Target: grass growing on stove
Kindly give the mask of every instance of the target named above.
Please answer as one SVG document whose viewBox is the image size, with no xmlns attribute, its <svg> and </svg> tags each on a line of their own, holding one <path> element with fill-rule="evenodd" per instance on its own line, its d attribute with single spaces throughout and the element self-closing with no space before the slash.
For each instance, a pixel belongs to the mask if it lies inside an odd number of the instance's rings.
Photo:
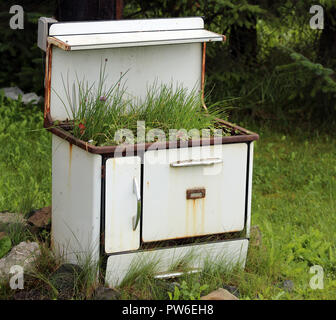
<svg viewBox="0 0 336 320">
<path fill-rule="evenodd" d="M 144 99 L 135 99 L 129 98 L 126 88 L 122 85 L 123 78 L 127 73 L 111 86 L 107 86 L 106 63 L 101 66 L 97 87 L 94 83 L 90 84 L 86 81 L 77 79 L 71 86 L 68 79 L 62 78 L 66 101 L 62 99 L 59 93 L 55 91 L 68 114 L 68 118 L 74 119 L 72 132 L 75 137 L 99 146 L 110 145 L 116 145 L 124 142 L 129 143 L 145 142 L 137 140 L 136 135 L 139 121 L 145 121 L 145 128 L 141 127 L 140 130 L 144 129 L 148 138 L 146 142 L 151 142 L 158 139 L 164 141 L 169 138 L 169 130 L 174 129 L 178 130 L 182 129 L 186 130 L 188 134 L 181 134 L 178 139 L 189 139 L 198 134 L 189 130 L 194 130 L 210 129 L 209 135 L 213 135 L 216 125 L 216 119 L 219 115 L 219 111 L 210 106 L 208 114 L 202 107 L 202 93 L 195 89 L 190 91 L 180 85 L 171 84 L 167 85 L 152 84 L 148 88 Z M 125 132 L 130 129 L 131 134 Z M 220 113 L 223 117 L 223 109 Z"/>
</svg>

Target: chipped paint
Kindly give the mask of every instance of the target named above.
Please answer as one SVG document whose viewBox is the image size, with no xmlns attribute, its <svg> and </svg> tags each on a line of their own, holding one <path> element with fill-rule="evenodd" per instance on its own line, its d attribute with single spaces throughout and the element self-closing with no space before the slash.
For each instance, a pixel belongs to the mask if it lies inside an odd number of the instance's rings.
<svg viewBox="0 0 336 320">
<path fill-rule="evenodd" d="M 205 220 L 205 199 L 203 199 L 205 198 L 201 199 L 201 233 L 204 234 Z"/>
<path fill-rule="evenodd" d="M 48 37 L 47 42 L 48 40 L 48 44 L 57 46 L 58 47 L 66 51 L 70 51 L 71 50 L 71 46 L 70 46 L 66 43 L 54 37 Z"/>
<path fill-rule="evenodd" d="M 67 185 L 70 189 L 71 185 L 71 181 L 72 169 L 72 155 L 73 151 L 72 153 L 73 146 L 70 142 L 69 144 L 69 159 L 68 176 L 68 181 Z"/>
<path fill-rule="evenodd" d="M 72 152 L 73 146 L 70 142 L 69 145 L 69 168 L 71 168 L 72 160 Z"/>
</svg>

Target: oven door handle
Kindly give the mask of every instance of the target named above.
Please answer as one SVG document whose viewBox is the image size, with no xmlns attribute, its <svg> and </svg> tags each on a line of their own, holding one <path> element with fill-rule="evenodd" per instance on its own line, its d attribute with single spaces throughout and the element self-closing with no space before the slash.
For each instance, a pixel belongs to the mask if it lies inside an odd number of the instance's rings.
<svg viewBox="0 0 336 320">
<path fill-rule="evenodd" d="M 136 230 L 140 220 L 141 212 L 141 197 L 139 185 L 137 180 L 134 176 L 133 183 L 133 192 L 136 196 L 137 202 L 137 213 L 132 219 L 133 231 L 135 231 Z"/>
<path fill-rule="evenodd" d="M 223 162 L 223 160 L 219 158 L 207 158 L 209 159 L 191 160 L 178 161 L 170 164 L 170 167 L 175 168 L 184 167 L 203 166 L 208 166 L 216 164 L 219 164 Z"/>
</svg>

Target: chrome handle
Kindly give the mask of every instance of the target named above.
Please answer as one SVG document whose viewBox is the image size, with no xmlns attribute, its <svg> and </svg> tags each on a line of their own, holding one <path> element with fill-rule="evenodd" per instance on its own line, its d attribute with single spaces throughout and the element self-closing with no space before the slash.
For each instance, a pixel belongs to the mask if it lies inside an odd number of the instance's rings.
<svg viewBox="0 0 336 320">
<path fill-rule="evenodd" d="M 132 219 L 133 231 L 135 231 L 136 230 L 140 220 L 141 212 L 141 198 L 139 185 L 136 178 L 134 176 L 133 183 L 133 192 L 136 196 L 137 202 L 137 213 Z"/>
<path fill-rule="evenodd" d="M 219 158 L 207 158 L 209 159 L 191 160 L 178 161 L 170 164 L 170 166 L 174 168 L 183 167 L 202 166 L 208 166 L 221 163 L 223 162 L 223 160 Z"/>
</svg>

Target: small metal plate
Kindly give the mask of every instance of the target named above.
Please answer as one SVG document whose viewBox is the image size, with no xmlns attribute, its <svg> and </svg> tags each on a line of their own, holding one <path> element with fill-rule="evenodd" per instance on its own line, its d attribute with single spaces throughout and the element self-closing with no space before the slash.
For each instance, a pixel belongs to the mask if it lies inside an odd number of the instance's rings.
<svg viewBox="0 0 336 320">
<path fill-rule="evenodd" d="M 186 197 L 188 200 L 199 199 L 205 198 L 206 194 L 206 192 L 205 188 L 199 188 L 195 189 L 188 189 L 186 192 Z"/>
</svg>

